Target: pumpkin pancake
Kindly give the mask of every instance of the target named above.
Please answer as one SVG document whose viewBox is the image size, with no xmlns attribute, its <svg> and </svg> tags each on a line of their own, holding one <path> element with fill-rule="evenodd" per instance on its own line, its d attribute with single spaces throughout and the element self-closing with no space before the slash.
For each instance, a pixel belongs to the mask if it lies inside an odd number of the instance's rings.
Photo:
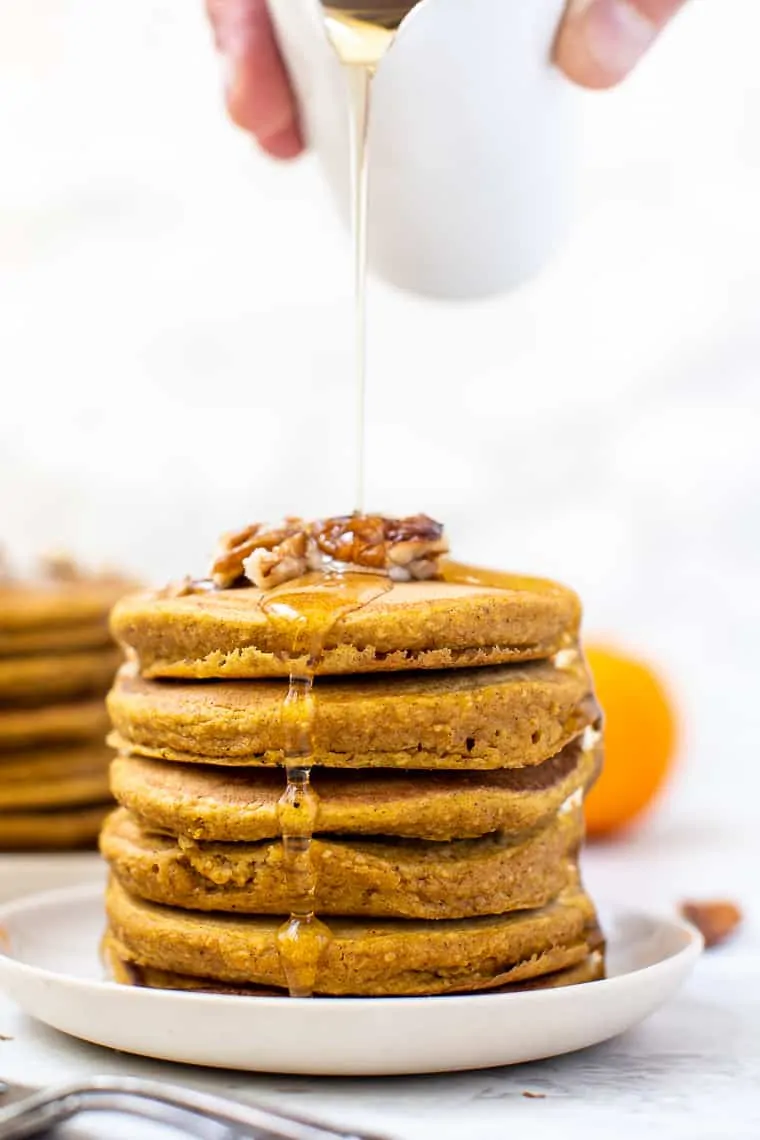
<svg viewBox="0 0 760 1140">
<path fill-rule="evenodd" d="M 600 943 L 593 905 L 584 893 L 573 887 L 555 902 L 540 910 L 464 920 L 415 921 L 330 919 L 325 926 L 327 937 L 316 972 L 315 994 L 385 996 L 437 994 L 484 990 L 521 982 L 580 965 Z M 219 982 L 238 988 L 259 987 L 287 988 L 277 940 L 281 919 L 185 912 L 136 899 L 113 878 L 107 891 L 108 945 L 119 961 L 144 968 Z"/>
<path fill-rule="evenodd" d="M 63 850 L 94 846 L 103 821 L 111 809 L 110 803 L 99 802 L 89 805 L 70 806 L 63 810 L 0 811 L 0 850 Z"/>
<path fill-rule="evenodd" d="M 478 584 L 477 576 L 458 573 L 456 581 L 439 580 L 387 583 L 379 595 L 326 625 L 316 670 L 319 675 L 451 668 L 548 658 L 575 639 L 580 621 L 580 604 L 576 595 L 567 588 L 546 580 L 491 573 L 486 584 Z M 271 595 L 253 586 L 235 589 L 197 590 L 177 597 L 161 593 L 141 593 L 122 599 L 112 614 L 112 630 L 117 639 L 135 652 L 144 677 L 211 679 L 287 676 L 294 651 L 292 626 L 272 619 L 262 606 Z M 309 586 L 304 586 L 301 600 L 309 602 Z"/>
<path fill-rule="evenodd" d="M 370 767 L 491 769 L 539 764 L 557 753 L 599 716 L 586 666 L 575 656 L 566 668 L 547 661 L 523 665 L 387 676 L 317 679 L 314 690 L 316 700 L 310 740 L 315 766 L 366 768 Z M 124 667 L 107 701 L 116 733 L 111 742 L 120 751 L 173 760 L 234 765 L 282 765 L 288 729 L 281 716 L 288 683 L 278 680 L 227 683 L 146 681 Z"/>
<path fill-rule="evenodd" d="M 115 981 L 123 985 L 189 992 L 201 992 L 245 996 L 282 996 L 281 990 L 236 986 L 201 977 L 194 977 L 138 965 L 120 956 L 120 946 L 108 933 L 102 941 L 102 953 L 107 968 Z M 557 988 L 564 986 L 580 984 L 602 979 L 605 975 L 604 952 L 596 949 L 577 965 L 521 983 L 515 983 L 493 988 L 488 992 L 498 993 Z"/>
<path fill-rule="evenodd" d="M 564 890 L 575 875 L 575 859 L 584 827 L 578 810 L 561 813 L 549 826 L 527 836 L 517 837 L 498 832 L 480 838 L 446 843 L 413 840 L 365 839 L 344 836 L 312 839 L 310 857 L 315 882 L 314 909 L 320 915 L 439 919 L 463 918 L 543 907 Z M 193 910 L 275 915 L 287 913 L 292 905 L 282 841 L 270 840 L 252 844 L 199 843 L 146 832 L 128 812 L 120 808 L 108 819 L 101 837 L 101 850 L 125 889 L 143 899 Z"/>
<path fill-rule="evenodd" d="M 488 772 L 416 772 L 393 770 L 314 769 L 310 782 L 318 797 L 315 834 L 382 835 L 443 841 L 460 838 L 472 838 L 502 829 L 521 834 L 546 824 L 568 798 L 592 784 L 600 764 L 599 745 L 594 733 L 588 742 L 579 737 L 555 757 L 537 766 Z M 162 762 L 134 756 L 118 756 L 111 765 L 111 787 L 116 799 L 140 819 L 147 829 L 201 841 L 250 842 L 275 838 L 280 834 L 277 805 L 285 786 L 284 772 L 267 769 L 246 770 Z"/>
<path fill-rule="evenodd" d="M 112 645 L 112 639 L 105 615 L 101 622 L 67 627 L 51 627 L 47 629 L 7 634 L 0 630 L 0 658 L 43 653 L 66 652 L 102 648 Z"/>
<path fill-rule="evenodd" d="M 36 708 L 0 708 L 0 765 L 5 751 L 35 746 L 80 741 L 104 741 L 110 723 L 103 699 L 78 701 L 67 704 L 54 704 Z"/>
<path fill-rule="evenodd" d="M 72 638 L 76 636 L 75 630 L 94 625 L 100 626 L 117 600 L 134 586 L 129 580 L 115 576 L 97 576 L 84 574 L 65 580 L 53 577 L 48 579 L 5 580 L 0 583 L 0 648 L 4 653 L 3 639 L 19 636 L 55 637 L 63 629 L 72 630 Z"/>
<path fill-rule="evenodd" d="M 75 748 L 48 749 L 16 753 L 0 753 L 0 811 L 53 807 L 69 804 L 78 804 L 105 801 L 109 796 L 108 766 L 112 753 L 103 743 Z"/>
<path fill-rule="evenodd" d="M 5 658 L 0 658 L 0 703 L 38 705 L 96 693 L 105 693 L 122 659 L 117 649 L 106 649 L 101 651 Z"/>
</svg>

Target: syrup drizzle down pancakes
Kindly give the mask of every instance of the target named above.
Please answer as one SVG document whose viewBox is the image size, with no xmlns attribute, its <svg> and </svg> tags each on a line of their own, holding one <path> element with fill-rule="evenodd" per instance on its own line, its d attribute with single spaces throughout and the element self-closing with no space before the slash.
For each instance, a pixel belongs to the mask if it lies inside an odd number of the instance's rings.
<svg viewBox="0 0 760 1140">
<path fill-rule="evenodd" d="M 602 763 L 600 717 L 578 641 L 580 605 L 571 590 L 544 580 L 484 571 L 448 561 L 443 529 L 424 515 L 398 521 L 371 515 L 309 522 L 290 518 L 277 527 L 251 526 L 225 538 L 208 578 L 124 599 L 113 613 L 113 629 L 130 658 L 108 698 L 117 757 L 110 778 L 120 807 L 104 826 L 100 845 L 112 871 L 104 952 L 116 979 L 129 984 L 249 992 L 387 995 L 463 992 L 509 986 L 574 984 L 603 974 L 603 946 L 592 904 L 579 882 L 578 855 L 583 836 L 582 802 Z"/>
</svg>

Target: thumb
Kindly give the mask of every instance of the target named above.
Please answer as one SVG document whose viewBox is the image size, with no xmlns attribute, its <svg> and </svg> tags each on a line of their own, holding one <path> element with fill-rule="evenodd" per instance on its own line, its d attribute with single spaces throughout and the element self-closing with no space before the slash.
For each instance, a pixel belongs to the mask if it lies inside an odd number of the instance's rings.
<svg viewBox="0 0 760 1140">
<path fill-rule="evenodd" d="M 568 77 L 582 86 L 599 89 L 612 87 L 630 73 L 669 21 L 684 4 L 686 0 L 569 0 L 566 15 L 560 30 L 555 50 L 555 61 Z"/>
</svg>

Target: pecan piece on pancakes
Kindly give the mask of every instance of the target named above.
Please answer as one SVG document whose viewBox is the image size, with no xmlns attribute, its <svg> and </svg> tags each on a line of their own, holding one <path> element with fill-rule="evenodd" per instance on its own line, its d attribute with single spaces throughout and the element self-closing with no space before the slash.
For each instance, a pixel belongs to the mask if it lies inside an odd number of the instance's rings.
<svg viewBox="0 0 760 1140">
<path fill-rule="evenodd" d="M 352 567 L 386 574 L 395 581 L 423 580 L 438 576 L 440 557 L 448 552 L 448 544 L 443 534 L 443 526 L 424 514 L 398 519 L 387 518 L 377 515 L 347 515 L 309 522 L 295 517 L 287 518 L 278 526 L 256 524 L 223 536 L 211 569 L 211 580 L 219 590 L 248 582 L 262 589 L 268 589 L 302 576 L 307 572 Z"/>
<path fill-rule="evenodd" d="M 186 575 L 181 579 L 170 583 L 160 591 L 160 597 L 168 599 L 184 597 L 192 594 L 196 592 L 197 584 L 190 575 Z"/>
<path fill-rule="evenodd" d="M 439 560 L 449 549 L 441 524 L 423 514 L 399 519 L 388 518 L 377 515 L 360 515 L 336 517 L 312 524 L 312 531 L 318 548 L 334 561 L 386 572 L 395 581 L 434 578 L 439 572 Z"/>
<path fill-rule="evenodd" d="M 304 531 L 305 525 L 301 519 L 287 518 L 279 527 L 270 527 L 257 523 L 235 532 L 231 532 L 222 536 L 211 570 L 211 578 L 217 588 L 224 589 L 233 585 L 240 579 L 246 576 L 245 561 L 257 551 L 274 552 L 286 540 Z"/>
<path fill-rule="evenodd" d="M 307 554 L 307 536 L 305 531 L 299 531 L 285 538 L 270 549 L 259 547 L 244 562 L 245 575 L 254 585 L 262 589 L 269 589 L 286 582 L 303 576 L 308 569 Z"/>
</svg>

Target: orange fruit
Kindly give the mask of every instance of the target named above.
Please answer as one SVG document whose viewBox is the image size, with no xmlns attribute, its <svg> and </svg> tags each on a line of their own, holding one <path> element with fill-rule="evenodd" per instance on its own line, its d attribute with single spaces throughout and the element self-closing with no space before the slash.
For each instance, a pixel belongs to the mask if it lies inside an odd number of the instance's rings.
<svg viewBox="0 0 760 1140">
<path fill-rule="evenodd" d="M 590 837 L 609 835 L 629 825 L 650 807 L 664 784 L 674 762 L 677 739 L 677 724 L 674 706 L 663 682 L 649 664 L 610 647 L 593 645 L 586 648 L 586 657 L 593 676 L 596 693 L 604 714 L 605 726 L 605 761 L 601 776 L 587 798 L 586 805 L 587 832 Z"/>
</svg>

